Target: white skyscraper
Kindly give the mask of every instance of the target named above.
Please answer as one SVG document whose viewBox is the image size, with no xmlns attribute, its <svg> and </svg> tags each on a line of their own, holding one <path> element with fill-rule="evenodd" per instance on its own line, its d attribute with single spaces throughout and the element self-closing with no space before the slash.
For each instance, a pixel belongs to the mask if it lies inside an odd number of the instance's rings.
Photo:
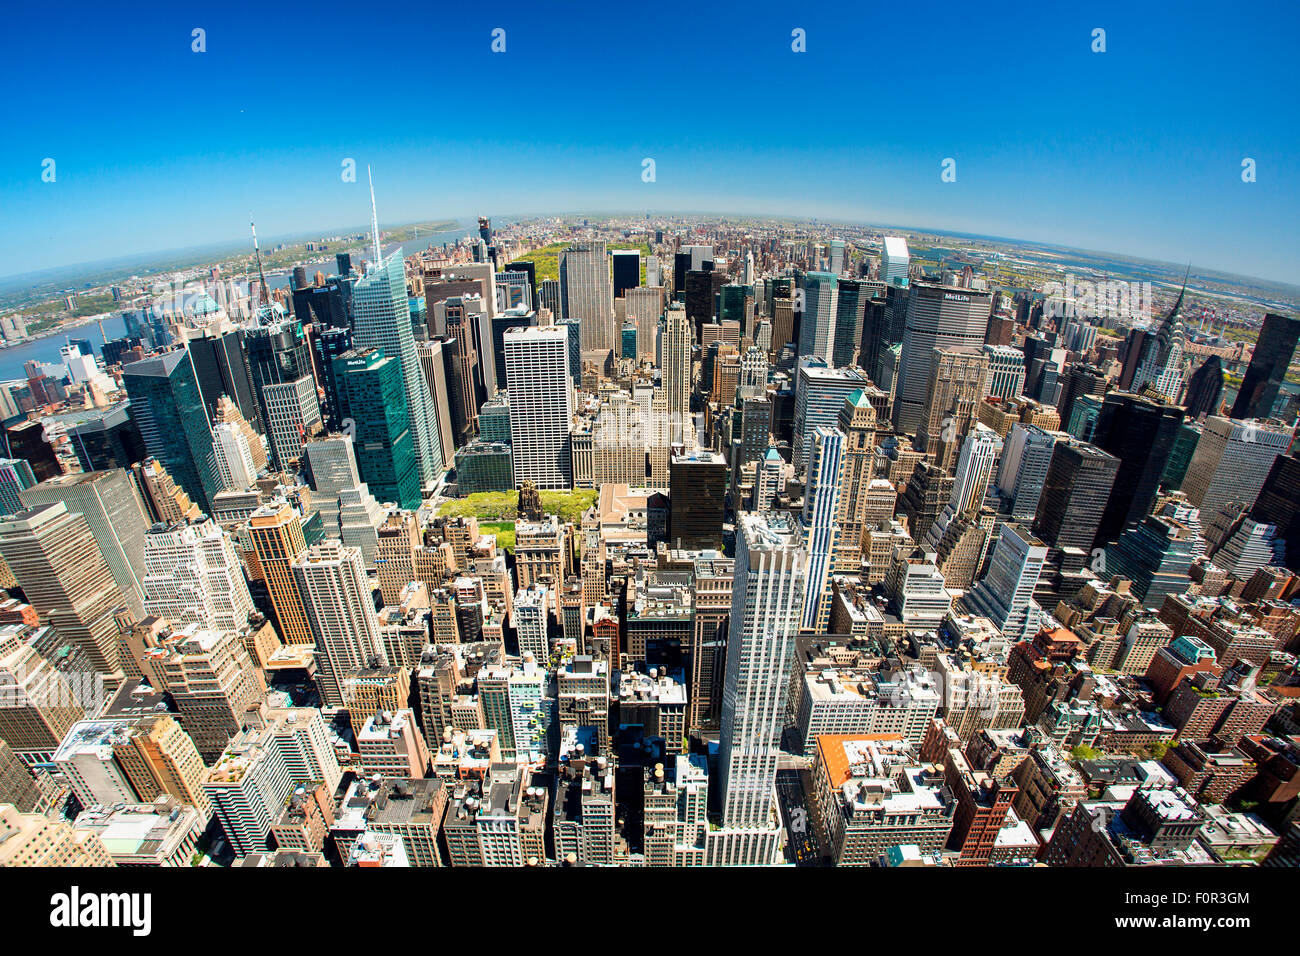
<svg viewBox="0 0 1300 956">
<path fill-rule="evenodd" d="M 1035 516 L 1059 432 L 1050 432 L 1038 427 L 1017 422 L 1005 440 L 997 477 L 997 486 L 1003 497 L 1012 499 L 1012 516 L 1014 520 L 1030 522 Z"/>
<path fill-rule="evenodd" d="M 780 832 L 775 801 L 775 782 L 793 640 L 798 630 L 803 601 L 807 558 L 796 524 L 783 515 L 740 514 L 738 521 L 734 582 L 723 693 L 718 769 L 722 793 L 722 830 L 710 832 L 708 853 L 712 864 L 764 864 L 772 862 L 778 849 Z"/>
<path fill-rule="evenodd" d="M 321 426 L 321 417 L 314 377 L 304 375 L 292 381 L 265 384 L 262 389 L 263 409 L 275 458 L 282 469 L 288 469 L 291 462 L 300 461 L 305 436 L 315 433 Z"/>
<path fill-rule="evenodd" d="M 977 423 L 971 432 L 966 436 L 958 462 L 953 490 L 950 499 L 953 510 L 958 514 L 980 507 L 984 499 L 1002 451 L 1003 442 L 998 434 L 983 424 Z"/>
<path fill-rule="evenodd" d="M 325 539 L 308 549 L 291 566 L 308 619 L 317 650 L 317 662 L 320 670 L 322 699 L 327 706 L 344 706 L 341 684 L 349 670 L 369 665 L 374 657 L 386 663 L 380 628 L 360 549 L 346 547 L 334 539 Z"/>
<path fill-rule="evenodd" d="M 829 248 L 829 271 L 834 275 L 839 276 L 843 271 L 844 267 L 846 244 L 844 240 L 840 239 L 832 239 Z"/>
<path fill-rule="evenodd" d="M 906 241 L 903 237 L 885 237 L 880 265 L 879 278 L 887 285 L 907 286 L 909 273 L 909 253 Z"/>
<path fill-rule="evenodd" d="M 838 283 L 835 275 L 830 272 L 811 272 L 806 275 L 804 294 L 804 303 L 801 321 L 798 354 L 800 358 L 815 356 L 830 364 L 832 357 L 831 352 L 835 329 L 838 298 Z"/>
<path fill-rule="evenodd" d="M 830 368 L 823 359 L 799 359 L 797 375 L 793 427 L 794 437 L 792 462 L 798 473 L 806 472 L 811 454 L 813 434 L 817 426 L 834 426 L 845 400 L 854 392 L 870 384 L 861 371 L 855 368 Z"/>
<path fill-rule="evenodd" d="M 422 491 L 428 493 L 436 483 L 443 457 L 432 401 L 415 346 L 406 291 L 403 258 L 399 247 L 385 260 L 373 267 L 356 282 L 352 296 L 355 316 L 354 343 L 357 349 L 375 347 L 383 349 L 385 355 L 399 358 L 415 451 L 420 473 Z"/>
<path fill-rule="evenodd" d="M 30 508 L 62 501 L 68 511 L 82 514 L 130 609 L 137 614 L 141 608 L 142 591 L 140 580 L 143 570 L 142 538 L 148 523 L 131 481 L 121 468 L 75 474 L 59 475 L 19 491 L 19 497 L 24 507 Z"/>
<path fill-rule="evenodd" d="M 549 660 L 550 652 L 547 637 L 548 613 L 548 588 L 541 584 L 535 584 L 530 587 L 518 590 L 515 596 L 512 613 L 514 626 L 517 634 L 520 653 L 532 653 L 536 660 L 544 661 Z"/>
<path fill-rule="evenodd" d="M 1038 626 L 1043 612 L 1032 599 L 1047 553 L 1047 547 L 1024 528 L 1008 524 L 1002 526 L 1001 534 L 994 548 L 987 574 L 964 599 L 966 606 L 971 612 L 987 617 L 999 627 L 1008 643 L 1013 643 L 1031 636 Z"/>
<path fill-rule="evenodd" d="M 232 422 L 219 422 L 213 426 L 213 442 L 217 468 L 224 488 L 242 491 L 252 486 L 257 474 L 247 436 L 239 426 Z"/>
<path fill-rule="evenodd" d="M 572 413 L 572 381 L 569 375 L 567 330 L 561 326 L 541 327 L 509 328 L 504 335 L 504 350 L 510 393 L 510 415 L 514 482 L 517 487 L 525 479 L 533 481 L 539 489 L 565 490 L 572 487 L 572 466 L 569 436 Z"/>
<path fill-rule="evenodd" d="M 166 619 L 178 628 L 197 623 L 202 629 L 225 632 L 236 631 L 245 626 L 254 607 L 243 573 L 241 560 L 231 540 L 212 519 L 197 524 L 157 525 L 144 536 L 144 606 L 146 614 Z"/>
<path fill-rule="evenodd" d="M 809 467 L 802 518 L 804 547 L 808 555 L 808 560 L 801 626 L 803 630 L 824 631 L 829 615 L 829 601 L 827 590 L 831 561 L 838 535 L 838 527 L 835 521 L 839 503 L 844 444 L 844 434 L 837 429 L 821 426 L 814 432 L 814 447 Z"/>
</svg>

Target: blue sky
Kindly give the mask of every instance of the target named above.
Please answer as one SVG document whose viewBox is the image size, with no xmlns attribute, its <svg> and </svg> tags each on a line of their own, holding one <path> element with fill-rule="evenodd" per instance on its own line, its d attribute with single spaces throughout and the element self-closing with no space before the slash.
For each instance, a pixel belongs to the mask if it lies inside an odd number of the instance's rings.
<svg viewBox="0 0 1300 956">
<path fill-rule="evenodd" d="M 381 221 L 391 223 L 465 215 L 610 210 L 700 210 L 781 214 L 939 228 L 1037 240 L 1183 262 L 1300 284 L 1300 136 L 1293 70 L 1300 4 L 1257 2 L 1241 13 L 1217 3 L 1063 3 L 817 4 L 509 0 L 491 7 L 421 3 L 271 5 L 230 2 L 184 9 L 175 4 L 14 5 L 0 37 L 0 274 L 240 238 L 253 210 L 263 237 L 364 225 L 369 216 L 363 167 L 374 165 Z M 339 164 L 348 156 L 359 163 L 358 183 L 342 183 Z M 1241 182 L 1242 157 L 1257 160 L 1257 182 Z M 206 29 L 207 53 L 190 51 L 194 27 Z M 791 52 L 791 30 L 806 30 L 807 53 Z M 506 53 L 489 50 L 494 27 L 506 29 Z M 941 183 L 941 162 L 957 160 L 957 182 Z M 1106 53 L 1090 51 L 1094 27 L 1106 29 Z M 640 181 L 644 157 L 656 159 L 656 183 Z M 45 157 L 56 161 L 56 182 L 40 179 Z"/>
</svg>

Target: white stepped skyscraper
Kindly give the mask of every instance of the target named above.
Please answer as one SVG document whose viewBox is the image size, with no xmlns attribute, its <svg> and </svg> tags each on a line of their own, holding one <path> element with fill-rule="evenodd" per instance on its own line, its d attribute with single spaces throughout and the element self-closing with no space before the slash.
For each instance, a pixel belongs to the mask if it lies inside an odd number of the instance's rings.
<svg viewBox="0 0 1300 956">
<path fill-rule="evenodd" d="M 804 594 L 807 559 L 796 524 L 785 515 L 741 513 L 739 519 L 717 767 L 722 789 L 722 831 L 710 834 L 710 863 L 769 863 L 774 858 L 779 836 L 774 793 L 787 685 Z"/>
<path fill-rule="evenodd" d="M 165 619 L 178 628 L 196 624 L 206 630 L 229 632 L 243 629 L 255 608 L 243 575 L 242 562 L 231 540 L 212 519 L 197 524 L 157 525 L 144 536 L 144 608 L 146 613 Z"/>
</svg>

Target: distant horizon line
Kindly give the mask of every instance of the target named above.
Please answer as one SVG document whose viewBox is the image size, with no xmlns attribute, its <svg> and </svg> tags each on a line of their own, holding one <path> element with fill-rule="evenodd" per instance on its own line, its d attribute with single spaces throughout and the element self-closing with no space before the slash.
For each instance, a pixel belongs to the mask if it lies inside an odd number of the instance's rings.
<svg viewBox="0 0 1300 956">
<path fill-rule="evenodd" d="M 1096 249 L 1053 241 L 980 233 L 926 226 L 826 218 L 818 216 L 710 210 L 643 210 L 604 210 L 555 212 L 502 215 L 508 222 L 525 222 L 535 219 L 586 217 L 622 218 L 650 216 L 684 217 L 709 217 L 765 220 L 798 224 L 837 225 L 865 227 L 880 230 L 894 229 L 938 236 L 977 239 L 1129 259 L 1141 263 L 1168 267 L 1173 269 L 1184 268 L 1189 264 L 1112 250 Z M 231 237 L 187 246 L 150 250 L 13 273 L 0 273 L 0 283 L 10 284 L 28 277 L 39 277 L 65 270 L 107 268 L 125 260 L 173 257 L 182 254 L 238 245 L 243 239 Z M 310 241 L 310 237 L 329 232 L 349 236 L 369 233 L 369 223 L 355 226 L 343 226 L 275 234 L 265 238 L 268 243 L 280 244 L 291 240 Z M 477 216 L 456 215 L 444 218 L 419 218 L 390 224 L 382 228 L 393 230 L 428 222 L 454 221 L 455 225 L 448 232 L 472 228 Z M 1269 284 L 1291 290 L 1300 296 L 1300 285 L 1278 279 L 1227 271 L 1200 269 L 1204 273 Z"/>
</svg>

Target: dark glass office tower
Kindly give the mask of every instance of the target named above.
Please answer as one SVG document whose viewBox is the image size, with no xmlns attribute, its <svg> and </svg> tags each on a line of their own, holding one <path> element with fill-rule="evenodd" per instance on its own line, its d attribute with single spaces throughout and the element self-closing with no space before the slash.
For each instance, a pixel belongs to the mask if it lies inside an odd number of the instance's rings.
<svg viewBox="0 0 1300 956">
<path fill-rule="evenodd" d="M 871 299 L 872 283 L 866 280 L 839 278 L 838 283 L 838 295 L 831 346 L 831 366 L 837 368 L 854 365 L 862 335 L 864 323 L 864 313 Z"/>
<path fill-rule="evenodd" d="M 748 317 L 752 312 L 750 306 L 754 300 L 754 286 L 739 284 L 725 284 L 720 288 L 718 316 L 719 321 L 737 321 L 741 336 L 751 336 L 753 332 Z"/>
<path fill-rule="evenodd" d="M 1276 314 L 1267 314 L 1231 414 L 1235 419 L 1269 418 L 1300 338 L 1300 320 Z"/>
<path fill-rule="evenodd" d="M 142 340 L 138 337 L 125 336 L 105 342 L 101 349 L 101 353 L 106 367 L 109 367 L 120 364 L 123 354 L 141 344 Z"/>
<path fill-rule="evenodd" d="M 669 539 L 673 548 L 696 550 L 710 548 L 721 549 L 727 482 L 727 464 L 723 455 L 708 451 L 700 451 L 696 453 L 672 456 L 670 463 L 670 504 Z"/>
<path fill-rule="evenodd" d="M 1189 420 L 1180 425 L 1172 448 L 1161 477 L 1161 486 L 1168 491 L 1180 490 L 1203 430 L 1201 425 Z"/>
<path fill-rule="evenodd" d="M 348 305 L 351 285 L 338 277 L 332 277 L 322 286 L 307 286 L 295 289 L 292 298 L 294 317 L 300 322 L 322 328 L 346 326 L 350 324 Z"/>
<path fill-rule="evenodd" d="M 1116 540 L 1123 532 L 1137 527 L 1151 511 L 1159 483 L 1185 414 L 1183 408 L 1128 393 L 1112 392 L 1103 401 L 1094 435 L 1094 444 L 1118 458 L 1121 462 L 1114 484 L 1114 490 L 1099 526 L 1095 547 Z"/>
<path fill-rule="evenodd" d="M 1223 389 L 1224 379 L 1221 362 L 1219 355 L 1210 355 L 1191 376 L 1185 400 L 1187 418 L 1195 419 L 1202 415 L 1217 415 Z"/>
<path fill-rule="evenodd" d="M 345 325 L 337 327 L 317 327 L 312 336 L 312 342 L 325 399 L 322 410 L 328 432 L 340 431 L 343 415 L 338 414 L 338 386 L 333 363 L 335 359 L 353 348 L 353 336 L 351 328 Z"/>
<path fill-rule="evenodd" d="M 673 292 L 678 296 L 683 295 L 686 285 L 686 274 L 691 268 L 692 254 L 679 252 L 674 254 Z"/>
<path fill-rule="evenodd" d="M 98 412 L 92 418 L 69 429 L 68 436 L 84 472 L 118 469 L 128 469 L 148 455 L 137 424 L 129 415 L 129 403 L 124 402 Z"/>
<path fill-rule="evenodd" d="M 475 416 L 469 412 L 474 399 L 472 380 L 466 380 L 466 365 L 460 353 L 461 341 L 454 335 L 439 339 L 444 367 L 450 420 L 454 447 L 461 448 L 474 438 L 477 428 Z"/>
<path fill-rule="evenodd" d="M 1108 384 L 1104 371 L 1090 364 L 1078 363 L 1071 366 L 1064 378 L 1061 395 L 1056 407 L 1062 423 L 1068 423 L 1071 419 L 1075 400 L 1082 395 L 1104 396 Z"/>
<path fill-rule="evenodd" d="M 640 287 L 640 252 L 636 250 L 611 250 L 612 264 L 613 298 L 624 297 L 626 289 Z"/>
<path fill-rule="evenodd" d="M 1250 512 L 1251 519 L 1275 525 L 1286 544 L 1286 566 L 1293 571 L 1300 571 L 1300 451 L 1294 449 L 1290 454 L 1278 456 L 1274 461 L 1270 471 Z"/>
<path fill-rule="evenodd" d="M 1120 391 L 1126 391 L 1131 387 L 1137 371 L 1143 360 L 1148 349 L 1154 347 L 1155 341 L 1154 333 L 1146 329 L 1134 328 L 1129 331 L 1125 341 L 1124 358 L 1122 363 L 1121 372 L 1117 385 Z"/>
<path fill-rule="evenodd" d="M 257 430 L 265 431 L 265 423 L 245 358 L 245 332 L 237 328 L 222 334 L 191 338 L 187 343 L 208 417 L 213 418 L 218 400 L 223 395 L 230 397 L 244 418 Z"/>
<path fill-rule="evenodd" d="M 1121 463 L 1118 458 L 1091 444 L 1075 441 L 1061 441 L 1056 444 L 1033 524 L 1033 532 L 1045 543 L 1057 549 L 1074 548 L 1090 554 Z"/>
<path fill-rule="evenodd" d="M 887 292 L 873 294 L 864 308 L 858 365 L 867 372 L 869 378 L 874 382 L 880 377 L 877 368 L 880 354 L 886 343 L 890 331 L 887 294 Z"/>
<path fill-rule="evenodd" d="M 333 361 L 343 416 L 354 424 L 354 448 L 360 475 L 378 502 L 394 502 L 404 509 L 415 510 L 421 505 L 420 478 L 410 428 L 400 362 L 395 357 L 386 357 L 380 348 L 348 351 Z"/>
<path fill-rule="evenodd" d="M 685 302 L 688 318 L 692 324 L 696 345 L 701 343 L 703 325 L 713 321 L 717 313 L 717 302 L 722 288 L 726 283 L 726 273 L 714 272 L 711 261 L 705 261 L 705 269 L 688 271 L 686 275 L 686 287 Z"/>
<path fill-rule="evenodd" d="M 492 345 L 495 361 L 495 386 L 497 390 L 507 389 L 504 341 L 504 336 L 507 330 L 513 328 L 529 327 L 536 324 L 536 314 L 529 310 L 513 310 L 500 314 L 491 319 Z"/>
<path fill-rule="evenodd" d="M 36 419 L 19 421 L 6 427 L 5 434 L 8 458 L 26 460 L 30 466 L 37 481 L 43 481 L 62 474 L 62 467 L 54 448 L 46 438 L 44 425 Z"/>
<path fill-rule="evenodd" d="M 210 425 L 189 353 L 185 348 L 178 349 L 129 364 L 123 371 L 123 381 L 131 402 L 131 414 L 138 426 L 148 452 L 160 461 L 174 480 L 201 509 L 210 513 L 212 496 L 223 488 L 216 466 Z"/>
<path fill-rule="evenodd" d="M 569 366 L 570 372 L 575 384 L 580 383 L 582 366 L 581 353 L 581 320 L 577 318 L 558 320 L 554 324 L 567 327 L 568 331 Z"/>
</svg>

